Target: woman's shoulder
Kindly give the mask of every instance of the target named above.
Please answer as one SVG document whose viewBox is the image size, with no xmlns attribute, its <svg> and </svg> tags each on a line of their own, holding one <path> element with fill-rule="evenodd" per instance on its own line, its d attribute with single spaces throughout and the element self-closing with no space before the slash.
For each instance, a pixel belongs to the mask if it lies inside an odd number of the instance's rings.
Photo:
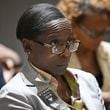
<svg viewBox="0 0 110 110">
<path fill-rule="evenodd" d="M 0 108 L 3 108 L 3 110 L 8 110 L 9 108 L 9 106 L 14 110 L 16 109 L 19 110 L 19 107 L 24 107 L 25 109 L 29 109 L 33 110 L 30 104 L 30 103 L 33 104 L 34 104 L 34 99 L 33 101 L 32 97 L 36 97 L 36 96 L 33 91 L 32 91 L 28 88 L 24 82 L 23 78 L 21 77 L 23 77 L 23 73 L 17 73 L 6 85 L 1 88 L 0 93 Z M 5 103 L 4 101 L 5 99 Z"/>
<path fill-rule="evenodd" d="M 96 88 L 99 88 L 98 81 L 97 83 L 95 76 L 94 78 L 93 74 L 79 69 L 68 68 L 68 69 L 76 78 L 76 79 L 80 86 L 83 85 L 81 86 L 85 86 L 85 88 L 90 88 L 88 89 L 92 88 L 92 91 L 96 91 Z"/>
<path fill-rule="evenodd" d="M 80 69 L 71 68 L 67 68 L 68 72 L 69 71 L 74 75 L 76 75 L 80 78 L 87 79 L 88 81 L 88 78 L 94 79 L 96 77 L 92 76 L 94 75 L 90 73 L 82 70 Z"/>
<path fill-rule="evenodd" d="M 31 93 L 31 91 L 27 86 L 27 85 L 24 80 L 25 75 L 24 77 L 23 73 L 20 72 L 18 73 L 6 84 L 1 88 L 0 92 L 0 96 L 6 96 L 8 94 L 13 94 L 14 96 L 14 94 L 23 96 L 24 95 L 28 94 L 26 93 Z"/>
<path fill-rule="evenodd" d="M 110 48 L 110 42 L 105 41 L 101 41 L 100 45 L 103 46 L 107 46 L 108 47 L 109 46 Z"/>
<path fill-rule="evenodd" d="M 101 42 L 98 48 L 98 52 L 100 55 L 100 52 L 103 56 L 103 54 L 106 55 L 110 54 L 110 42 L 102 41 Z"/>
<path fill-rule="evenodd" d="M 79 85 L 80 92 L 81 98 L 84 102 L 88 109 L 89 108 L 91 110 L 96 110 L 96 108 L 99 110 L 103 110 L 104 106 L 104 102 L 102 98 L 101 91 L 95 78 L 91 73 L 83 71 L 83 70 L 76 69 L 70 68 L 67 69 L 74 75 L 77 75 L 77 79 L 76 79 Z"/>
</svg>

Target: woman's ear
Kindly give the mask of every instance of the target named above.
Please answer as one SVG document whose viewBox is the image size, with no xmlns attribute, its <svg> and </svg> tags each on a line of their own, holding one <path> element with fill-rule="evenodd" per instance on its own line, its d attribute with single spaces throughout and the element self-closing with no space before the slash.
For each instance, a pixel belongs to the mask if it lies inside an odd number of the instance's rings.
<svg viewBox="0 0 110 110">
<path fill-rule="evenodd" d="M 24 48 L 24 50 L 26 53 L 30 53 L 32 49 L 32 44 L 31 40 L 25 39 L 25 37 L 22 41 L 22 44 Z"/>
</svg>

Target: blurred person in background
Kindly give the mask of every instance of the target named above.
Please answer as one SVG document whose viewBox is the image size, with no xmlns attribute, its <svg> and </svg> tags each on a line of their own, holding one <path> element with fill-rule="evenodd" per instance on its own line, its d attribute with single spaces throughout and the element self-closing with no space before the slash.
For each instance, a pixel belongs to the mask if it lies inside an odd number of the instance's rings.
<svg viewBox="0 0 110 110">
<path fill-rule="evenodd" d="M 0 90 L 13 76 L 20 70 L 21 62 L 19 55 L 13 50 L 9 48 L 2 44 L 0 44 Z"/>
<path fill-rule="evenodd" d="M 110 78 L 110 43 L 105 41 L 103 41 L 104 37 L 110 30 L 110 23 L 109 25 L 110 19 L 109 20 L 110 12 L 110 1 L 108 0 L 60 0 L 57 6 L 68 18 L 72 26 L 72 29 L 75 37 L 80 40 L 81 44 L 78 51 L 72 54 L 70 61 L 68 66 L 71 67 L 81 69 L 88 72 L 92 73 L 96 78 L 99 84 L 99 85 L 103 92 L 102 93 L 104 99 L 106 104 L 110 104 L 110 82 L 109 84 Z"/>
</svg>

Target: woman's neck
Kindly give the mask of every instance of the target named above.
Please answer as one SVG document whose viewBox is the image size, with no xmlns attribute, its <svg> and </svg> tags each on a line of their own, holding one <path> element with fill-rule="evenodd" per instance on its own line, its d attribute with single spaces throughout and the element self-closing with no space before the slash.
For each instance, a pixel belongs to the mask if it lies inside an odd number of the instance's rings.
<svg viewBox="0 0 110 110">
<path fill-rule="evenodd" d="M 71 91 L 68 84 L 63 75 L 59 75 L 61 76 L 56 76 L 56 78 L 58 82 L 58 86 L 57 90 L 58 94 L 61 98 L 61 99 L 65 101 L 66 103 L 71 104 L 71 94 L 72 96 Z"/>
</svg>

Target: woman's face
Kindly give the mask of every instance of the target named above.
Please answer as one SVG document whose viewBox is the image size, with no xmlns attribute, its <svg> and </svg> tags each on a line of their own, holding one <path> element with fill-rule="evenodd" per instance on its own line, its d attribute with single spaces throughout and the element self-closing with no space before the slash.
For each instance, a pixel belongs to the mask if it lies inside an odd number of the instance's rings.
<svg viewBox="0 0 110 110">
<path fill-rule="evenodd" d="M 104 36 L 107 31 L 108 27 L 108 19 L 107 14 L 99 14 L 95 15 L 90 15 L 89 17 L 87 14 L 80 24 L 77 23 L 76 26 L 76 28 L 73 27 L 74 34 L 75 32 L 78 38 L 81 42 L 81 45 L 88 50 L 96 50 L 100 43 L 100 41 L 102 41 Z"/>
<path fill-rule="evenodd" d="M 37 39 L 34 39 L 32 42 L 31 40 L 29 41 L 31 45 L 30 53 L 29 58 L 30 61 L 37 67 L 41 69 L 54 75 L 56 74 L 60 75 L 65 73 L 70 57 L 71 54 L 67 48 L 65 50 L 62 54 L 58 54 L 52 53 L 52 49 L 51 47 L 47 47 L 40 44 L 35 41 L 38 41 L 44 43 L 50 44 L 50 45 L 54 43 L 58 45 L 56 46 L 62 45 L 66 45 L 67 41 L 71 41 L 73 40 L 71 30 L 69 29 L 60 29 L 59 31 L 55 30 L 56 31 L 52 32 L 52 34 L 50 29 L 49 31 L 45 33 L 40 36 L 37 36 Z"/>
</svg>

